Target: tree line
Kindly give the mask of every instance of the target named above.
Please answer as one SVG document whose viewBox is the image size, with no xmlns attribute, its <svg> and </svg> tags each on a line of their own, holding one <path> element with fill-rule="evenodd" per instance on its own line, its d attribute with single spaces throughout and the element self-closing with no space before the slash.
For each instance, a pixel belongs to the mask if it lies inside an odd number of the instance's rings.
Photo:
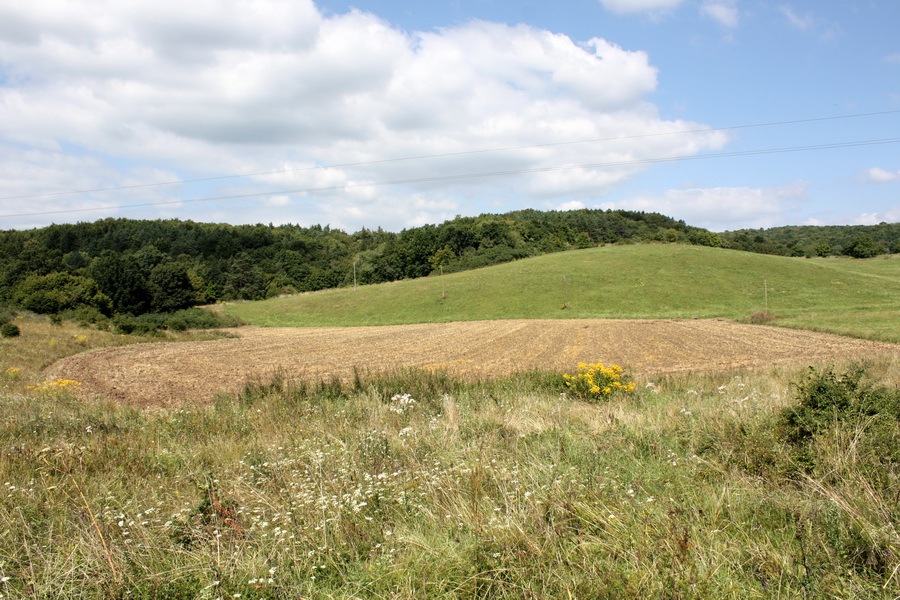
<svg viewBox="0 0 900 600">
<path fill-rule="evenodd" d="M 855 258 L 870 258 L 883 254 L 900 254 L 900 223 L 887 223 L 883 222 L 877 225 L 865 226 L 788 226 L 765 229 L 744 229 L 719 234 L 724 247 L 759 253 L 788 256 L 806 257 L 849 256 Z"/>
<path fill-rule="evenodd" d="M 438 224 L 405 229 L 399 233 L 366 229 L 351 234 L 328 226 L 270 225 L 234 225 L 175 220 L 104 219 L 94 222 L 53 225 L 37 229 L 0 231 L 0 304 L 50 315 L 76 311 L 89 320 L 112 316 L 169 313 L 223 300 L 257 300 L 278 295 L 360 284 L 372 284 L 482 267 L 536 255 L 607 244 L 661 242 L 717 246 L 777 254 L 816 253 L 828 244 L 828 253 L 849 253 L 851 236 L 868 236 L 876 250 L 898 251 L 900 225 L 875 226 L 879 229 L 841 228 L 840 232 L 821 228 L 785 228 L 717 234 L 656 213 L 586 209 L 573 211 L 522 211 L 457 218 Z"/>
</svg>

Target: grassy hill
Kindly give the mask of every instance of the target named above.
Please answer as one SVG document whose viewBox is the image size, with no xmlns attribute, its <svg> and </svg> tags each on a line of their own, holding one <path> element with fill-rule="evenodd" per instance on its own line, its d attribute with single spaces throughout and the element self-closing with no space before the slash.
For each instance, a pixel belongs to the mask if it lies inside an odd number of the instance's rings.
<svg viewBox="0 0 900 600">
<path fill-rule="evenodd" d="M 776 323 L 900 342 L 900 258 L 882 258 L 869 260 L 788 258 L 696 246 L 654 244 L 650 245 L 614 246 L 558 253 L 461 273 L 377 285 L 337 289 L 227 306 L 227 312 L 260 326 L 356 326 L 491 319 L 534 318 L 703 318 L 722 317 L 740 320 L 765 309 L 779 317 Z"/>
</svg>

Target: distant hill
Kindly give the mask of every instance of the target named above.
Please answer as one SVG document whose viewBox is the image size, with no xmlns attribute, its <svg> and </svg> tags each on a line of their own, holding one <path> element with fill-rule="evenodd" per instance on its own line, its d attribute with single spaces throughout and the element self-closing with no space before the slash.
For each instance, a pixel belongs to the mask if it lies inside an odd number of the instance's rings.
<svg viewBox="0 0 900 600">
<path fill-rule="evenodd" d="M 891 253 L 896 254 L 900 253 L 900 223 L 882 223 L 877 225 L 835 226 L 789 226 L 766 229 L 748 229 L 724 232 L 719 234 L 724 246 L 729 248 L 753 252 L 790 256 L 822 256 L 843 255 L 859 258 L 870 258 L 880 254 Z"/>
<path fill-rule="evenodd" d="M 365 229 L 352 234 L 322 226 L 207 224 L 174 220 L 146 221 L 107 219 L 91 223 L 66 224 L 26 231 L 0 231 L 0 302 L 28 308 L 37 312 L 57 312 L 86 304 L 102 312 L 127 313 L 166 312 L 219 300 L 260 299 L 285 293 L 318 290 L 347 285 L 377 283 L 424 276 L 434 272 L 455 272 L 542 254 L 606 244 L 662 241 L 714 245 L 719 243 L 717 235 L 655 213 L 593 210 L 550 212 L 528 211 L 457 218 L 438 225 L 425 225 L 397 233 Z"/>
<path fill-rule="evenodd" d="M 392 283 L 324 291 L 227 306 L 228 313 L 262 326 L 349 326 L 523 318 L 728 318 L 742 321 L 765 309 L 777 316 L 780 323 L 900 342 L 900 257 L 858 261 L 844 258 L 806 259 L 771 256 L 704 247 L 669 244 L 648 244 L 604 247 L 547 255 L 477 270 Z"/>
<path fill-rule="evenodd" d="M 409 228 L 398 233 L 365 229 L 351 234 L 326 226 L 209 224 L 175 220 L 140 221 L 124 219 L 106 219 L 90 223 L 65 224 L 25 231 L 0 231 L 0 305 L 51 314 L 77 310 L 82 316 L 139 315 L 147 313 L 170 313 L 192 306 L 224 300 L 258 300 L 286 294 L 418 278 L 437 273 L 452 273 L 534 257 L 601 246 L 661 242 L 698 246 L 720 247 L 791 256 L 828 256 L 838 254 L 866 257 L 900 249 L 900 223 L 866 227 L 788 227 L 769 230 L 750 230 L 717 234 L 656 213 L 583 209 L 571 211 L 524 211 L 456 218 L 440 224 Z"/>
</svg>

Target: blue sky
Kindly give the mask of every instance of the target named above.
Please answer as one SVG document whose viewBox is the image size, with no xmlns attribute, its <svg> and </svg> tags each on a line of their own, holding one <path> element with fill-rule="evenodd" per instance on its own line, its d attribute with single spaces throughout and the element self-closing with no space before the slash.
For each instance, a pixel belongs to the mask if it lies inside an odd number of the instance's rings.
<svg viewBox="0 0 900 600">
<path fill-rule="evenodd" d="M 896 0 L 861 1 L 635 0 L 562 0 L 554 3 L 469 0 L 430 3 L 401 0 L 195 0 L 189 4 L 172 0 L 45 0 L 29 3 L 0 0 L 0 229 L 20 229 L 110 217 L 190 219 L 209 222 L 326 224 L 353 232 L 364 227 L 395 230 L 467 215 L 523 209 L 618 208 L 659 212 L 714 231 L 802 224 L 863 224 L 900 221 L 900 7 Z"/>
</svg>

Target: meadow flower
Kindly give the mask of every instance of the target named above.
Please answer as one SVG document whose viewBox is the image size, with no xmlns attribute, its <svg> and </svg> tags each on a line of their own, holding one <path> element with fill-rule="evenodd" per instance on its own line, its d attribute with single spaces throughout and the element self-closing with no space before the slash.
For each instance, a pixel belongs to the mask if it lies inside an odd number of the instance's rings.
<svg viewBox="0 0 900 600">
<path fill-rule="evenodd" d="M 388 410 L 397 414 L 401 414 L 413 408 L 418 402 L 408 394 L 397 394 L 391 397 L 391 405 Z"/>
<path fill-rule="evenodd" d="M 608 396 L 615 392 L 622 392 L 626 393 L 634 391 L 636 385 L 625 376 L 623 368 L 618 365 L 605 366 L 601 363 L 588 364 L 584 363 L 578 363 L 578 371 L 574 374 L 563 374 L 564 385 L 577 397 L 588 400 Z"/>
<path fill-rule="evenodd" d="M 45 381 L 39 384 L 29 386 L 25 386 L 27 390 L 36 391 L 58 391 L 77 388 L 83 384 L 79 381 L 64 379 L 58 379 L 54 381 Z"/>
</svg>

